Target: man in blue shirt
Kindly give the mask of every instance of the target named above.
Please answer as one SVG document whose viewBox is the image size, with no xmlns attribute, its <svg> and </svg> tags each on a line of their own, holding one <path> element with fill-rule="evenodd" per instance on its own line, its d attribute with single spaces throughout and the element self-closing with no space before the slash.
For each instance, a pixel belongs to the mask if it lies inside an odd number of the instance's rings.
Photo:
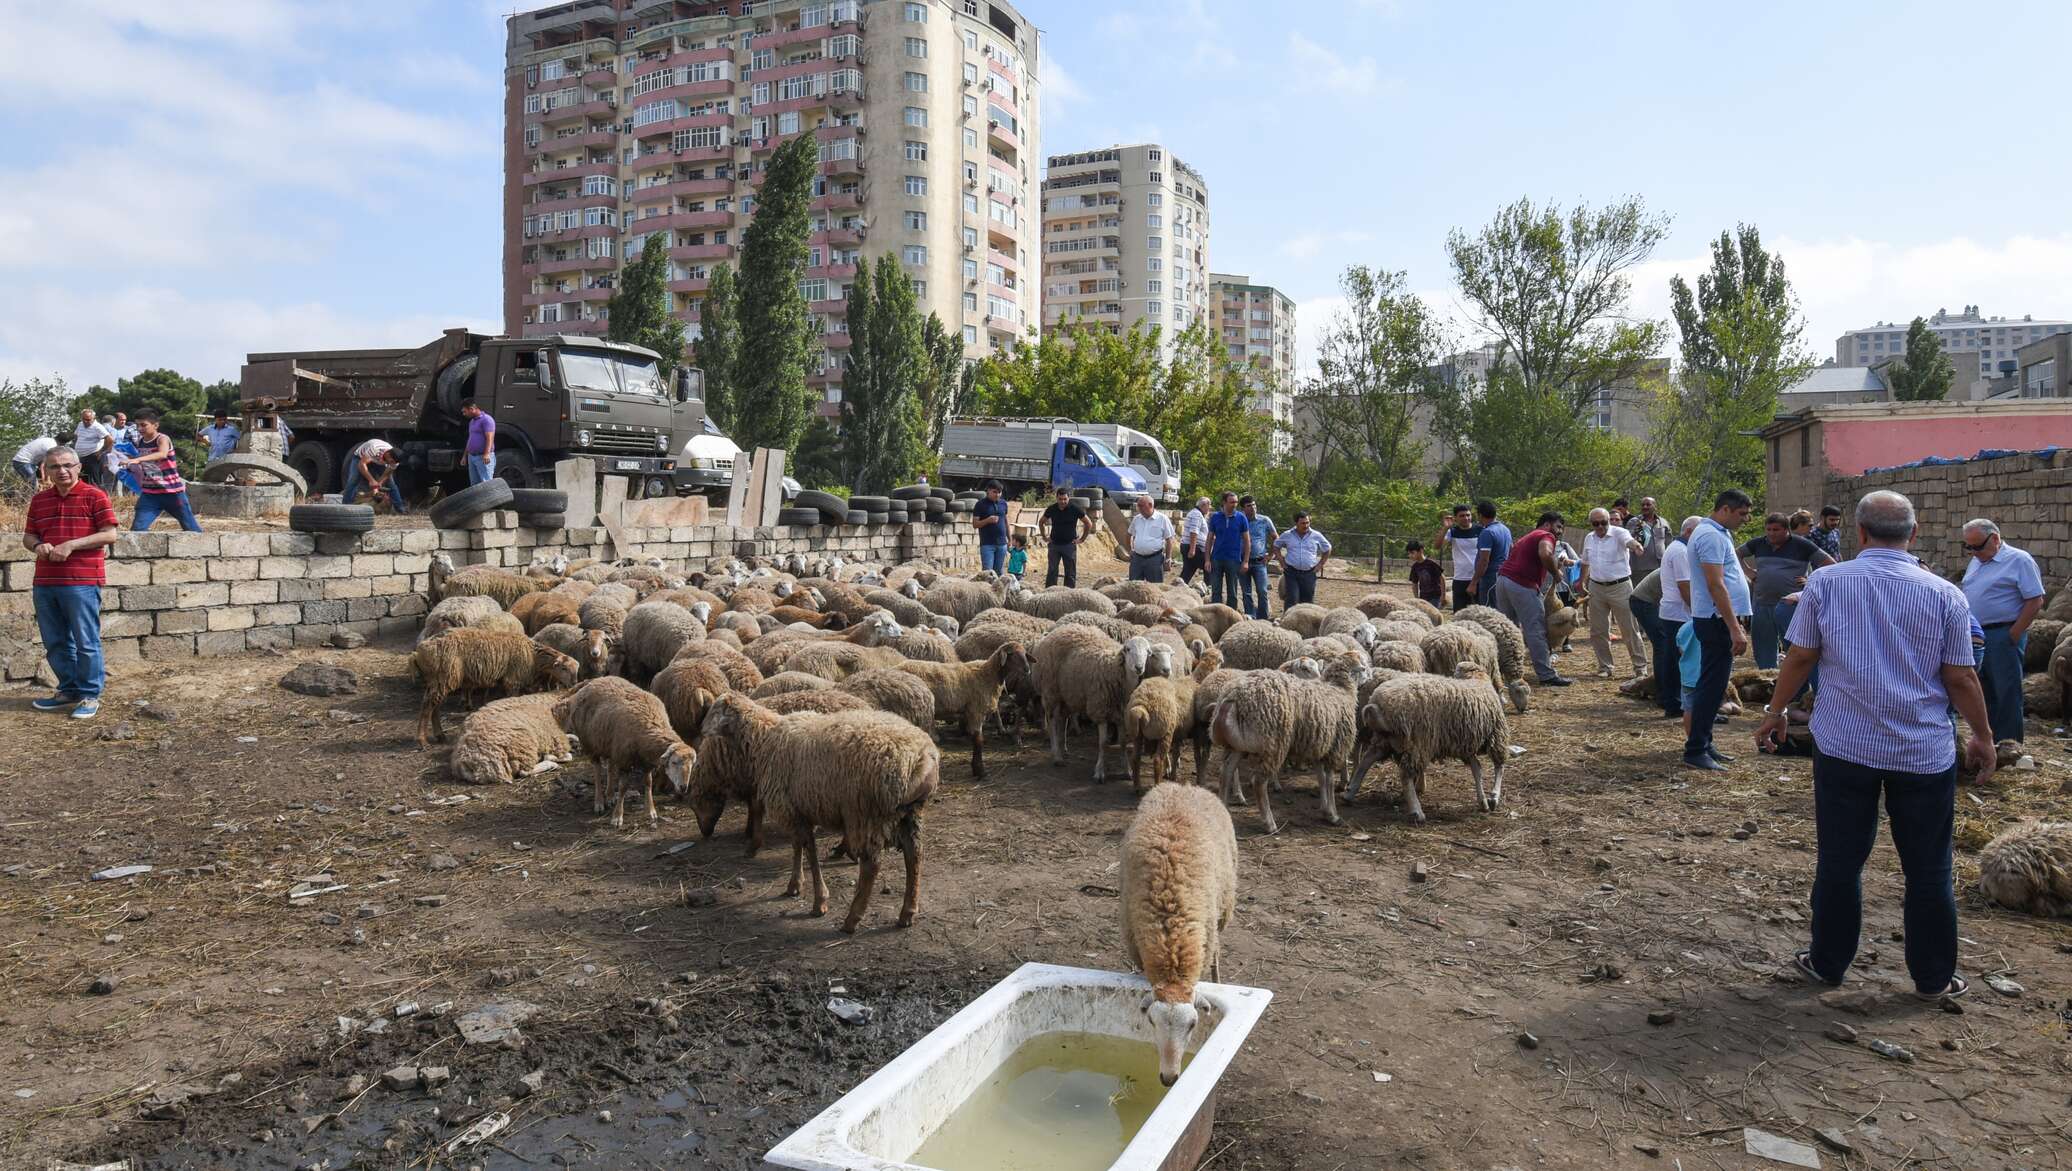
<svg viewBox="0 0 2072 1171">
<path fill-rule="evenodd" d="M 1249 568 L 1250 520 L 1237 511 L 1237 494 L 1226 490 L 1221 497 L 1221 509 L 1209 518 L 1210 558 L 1207 578 L 1211 592 L 1210 601 L 1229 605 L 1247 614 L 1250 608 L 1240 608 L 1240 580 Z"/>
<path fill-rule="evenodd" d="M 1738 558 L 1733 532 L 1746 522 L 1753 508 L 1750 496 L 1737 489 L 1726 489 L 1716 497 L 1714 512 L 1694 530 L 1688 542 L 1691 570 L 1693 632 L 1700 648 L 1700 670 L 1690 709 L 1691 723 L 1682 758 L 1686 768 L 1719 772 L 1731 758 L 1713 746 L 1714 723 L 1724 699 L 1733 659 L 1748 650 L 1749 639 L 1738 617 L 1751 612 L 1749 588 Z"/>
<path fill-rule="evenodd" d="M 1008 507 L 1002 498 L 1003 486 L 997 479 L 990 479 L 985 482 L 985 497 L 974 505 L 974 524 L 978 534 L 981 568 L 997 574 L 1004 573 L 1008 544 L 1007 519 Z"/>
<path fill-rule="evenodd" d="M 1481 530 L 1476 542 L 1477 548 L 1474 577 L 1468 588 L 1473 601 L 1486 606 L 1496 606 L 1496 584 L 1499 570 L 1512 550 L 1513 536 L 1507 526 L 1497 519 L 1497 509 L 1493 502 L 1487 499 L 1478 502 L 1476 509 Z"/>
<path fill-rule="evenodd" d="M 1280 534 L 1270 517 L 1259 514 L 1253 496 L 1245 495 L 1238 500 L 1240 509 L 1246 519 L 1248 544 L 1244 571 L 1241 580 L 1245 602 L 1242 610 L 1250 616 L 1264 620 L 1271 616 L 1268 598 L 1269 582 L 1267 562 L 1273 543 Z"/>
<path fill-rule="evenodd" d="M 2024 739 L 2024 707 L 2023 680 L 2026 632 L 2045 604 L 2043 582 L 2032 555 L 2005 543 L 1994 521 L 1984 518 L 1969 521 L 1962 530 L 1963 549 L 1972 556 L 1965 567 L 1962 588 L 1985 635 L 1984 654 L 1979 671 L 1994 740 Z"/>
</svg>

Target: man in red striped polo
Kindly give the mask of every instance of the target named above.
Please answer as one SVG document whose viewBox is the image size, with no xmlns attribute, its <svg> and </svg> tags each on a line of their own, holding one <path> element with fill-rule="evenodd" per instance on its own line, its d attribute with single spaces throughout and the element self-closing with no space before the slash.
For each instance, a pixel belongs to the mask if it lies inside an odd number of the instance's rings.
<svg viewBox="0 0 2072 1171">
<path fill-rule="evenodd" d="M 100 591 L 105 582 L 105 548 L 118 538 L 118 518 L 103 490 L 83 481 L 80 458 L 71 448 L 59 446 L 45 456 L 42 467 L 49 486 L 32 496 L 25 519 L 23 545 L 36 557 L 32 596 L 46 657 L 59 682 L 55 695 L 31 702 L 35 710 L 53 712 L 68 709 L 76 720 L 97 716 L 106 674 L 101 647 Z"/>
</svg>

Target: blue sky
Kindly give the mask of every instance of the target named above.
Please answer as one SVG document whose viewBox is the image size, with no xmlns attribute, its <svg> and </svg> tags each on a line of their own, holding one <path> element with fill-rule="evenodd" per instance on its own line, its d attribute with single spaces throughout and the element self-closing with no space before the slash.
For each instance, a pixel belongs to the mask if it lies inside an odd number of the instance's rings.
<svg viewBox="0 0 2072 1171">
<path fill-rule="evenodd" d="M 1306 336 L 1329 320 L 1338 270 L 1355 261 L 1400 270 L 1446 314 L 1457 313 L 1442 250 L 1449 228 L 1474 226 L 1520 194 L 1572 203 L 1638 194 L 1674 220 L 1671 238 L 1636 279 L 1636 311 L 1665 316 L 1667 276 L 1697 273 L 1709 238 L 1745 219 L 1782 251 L 1808 315 L 1810 348 L 1823 355 L 1843 328 L 1976 302 L 1992 313 L 2072 317 L 2072 172 L 2057 59 L 2072 38 L 2072 4 L 2017 1 L 1975 11 L 1909 3 L 1439 3 L 1434 0 L 1304 0 L 1264 5 L 1221 0 L 1024 0 L 1023 11 L 1045 30 L 1044 153 L 1063 153 L 1125 141 L 1159 140 L 1205 173 L 1212 196 L 1211 264 L 1279 286 L 1299 302 Z M 244 352 L 275 347 L 417 343 L 447 324 L 499 325 L 502 5 L 488 0 L 209 0 L 0 0 L 0 25 L 23 48 L 0 80 L 0 264 L 29 295 L 0 316 L 0 376 L 60 373 L 80 387 L 162 364 L 205 379 L 233 377 Z"/>
</svg>

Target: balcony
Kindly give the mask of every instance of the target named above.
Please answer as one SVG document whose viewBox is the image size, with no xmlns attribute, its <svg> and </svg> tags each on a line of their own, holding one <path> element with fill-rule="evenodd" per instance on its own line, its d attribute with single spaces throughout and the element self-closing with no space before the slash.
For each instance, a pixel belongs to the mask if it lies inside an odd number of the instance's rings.
<svg viewBox="0 0 2072 1171">
<path fill-rule="evenodd" d="M 530 245 L 570 242 L 586 239 L 616 236 L 621 229 L 613 225 L 601 224 L 599 225 L 584 225 L 542 233 L 524 238 L 523 243 Z"/>
<path fill-rule="evenodd" d="M 649 233 L 661 230 L 705 230 L 731 227 L 735 217 L 734 211 L 705 210 L 671 212 L 666 214 L 642 217 L 624 222 L 623 227 L 627 233 Z"/>
<path fill-rule="evenodd" d="M 1006 124 L 996 118 L 988 118 L 987 135 L 989 144 L 1004 149 L 1018 152 L 1021 148 L 1021 142 L 1017 134 Z"/>
<path fill-rule="evenodd" d="M 732 130 L 736 117 L 731 113 L 708 112 L 682 115 L 677 117 L 648 123 L 633 129 L 632 135 L 642 143 L 658 138 L 666 139 L 676 131 L 703 128 L 721 128 Z"/>
<path fill-rule="evenodd" d="M 615 204 L 619 198 L 615 195 L 593 194 L 571 194 L 548 199 L 543 192 L 522 204 L 526 213 L 535 215 L 554 211 L 573 210 L 585 207 Z"/>
<path fill-rule="evenodd" d="M 593 148 L 616 148 L 618 141 L 618 132 L 615 125 L 601 128 L 591 128 L 583 132 L 542 138 L 542 142 L 526 148 L 535 155 L 535 161 L 544 156 L 549 156 L 573 150 L 587 151 Z"/>
<path fill-rule="evenodd" d="M 630 99 L 630 104 L 645 104 L 652 101 L 670 98 L 686 99 L 732 97 L 736 83 L 730 78 L 695 81 L 689 81 L 662 87 L 643 93 L 636 99 Z"/>
<path fill-rule="evenodd" d="M 616 257 L 607 256 L 601 257 L 574 256 L 558 259 L 545 259 L 522 265 L 520 271 L 522 276 L 529 279 L 553 276 L 561 273 L 598 270 L 615 270 L 619 265 Z"/>
<path fill-rule="evenodd" d="M 709 287 L 710 282 L 709 278 L 686 278 L 667 282 L 667 288 L 672 293 L 703 295 Z"/>
<path fill-rule="evenodd" d="M 851 227 L 831 227 L 813 236 L 814 242 L 824 243 L 835 248 L 860 247 L 866 235 L 863 230 Z"/>
<path fill-rule="evenodd" d="M 525 172 L 523 184 L 528 187 L 543 183 L 562 182 L 579 179 L 586 176 L 618 176 L 619 164 L 615 161 L 601 161 L 566 167 L 555 167 Z"/>
<path fill-rule="evenodd" d="M 594 90 L 615 89 L 620 83 L 619 76 L 610 64 L 596 66 L 583 73 L 581 79 L 582 84 Z"/>
<path fill-rule="evenodd" d="M 770 49 L 778 52 L 790 46 L 814 43 L 833 35 L 846 32 L 856 32 L 861 26 L 854 18 L 811 27 L 775 30 L 767 34 L 756 36 L 751 43 L 752 50 Z"/>
<path fill-rule="evenodd" d="M 601 119 L 615 116 L 617 109 L 616 98 L 600 98 L 564 106 L 538 114 L 526 114 L 526 123 L 547 126 L 561 125 L 574 121 L 587 121 L 593 118 Z"/>
<path fill-rule="evenodd" d="M 637 205 L 669 201 L 677 197 L 727 196 L 733 193 L 735 182 L 730 178 L 705 178 L 676 180 L 628 191 L 624 196 L 628 201 Z"/>
<path fill-rule="evenodd" d="M 832 192 L 813 199 L 809 206 L 813 211 L 835 211 L 859 209 L 863 206 L 863 199 L 860 192 Z"/>
<path fill-rule="evenodd" d="M 822 278 L 845 281 L 854 280 L 858 271 L 858 265 L 850 263 L 830 263 L 819 265 L 809 265 L 804 273 L 807 278 Z"/>
<path fill-rule="evenodd" d="M 671 260 L 686 261 L 731 260 L 737 251 L 735 245 L 707 243 L 696 245 L 684 245 L 668 248 L 667 254 Z"/>
<path fill-rule="evenodd" d="M 860 153 L 857 157 L 845 159 L 830 159 L 820 165 L 820 173 L 828 177 L 864 175 L 866 168 Z"/>
<path fill-rule="evenodd" d="M 523 306 L 535 306 L 545 304 L 557 304 L 572 301 L 604 303 L 608 302 L 614 290 L 610 288 L 572 288 L 524 294 L 521 299 Z"/>
<path fill-rule="evenodd" d="M 522 326 L 522 336 L 535 337 L 563 334 L 602 335 L 608 326 L 603 318 L 591 318 L 548 322 L 528 322 Z"/>
<path fill-rule="evenodd" d="M 808 301 L 808 311 L 817 314 L 832 314 L 838 316 L 846 316 L 846 298 L 836 298 L 832 299 Z"/>
</svg>

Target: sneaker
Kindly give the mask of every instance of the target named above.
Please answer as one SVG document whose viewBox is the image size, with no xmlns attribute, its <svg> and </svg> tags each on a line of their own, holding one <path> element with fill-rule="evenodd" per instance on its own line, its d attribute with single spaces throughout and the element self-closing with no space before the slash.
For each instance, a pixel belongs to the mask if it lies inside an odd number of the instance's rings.
<svg viewBox="0 0 2072 1171">
<path fill-rule="evenodd" d="M 1916 997 L 1922 1001 L 1935 1002 L 1960 998 L 1969 991 L 1970 984 L 1963 976 L 1953 974 L 1949 983 L 1942 991 L 1934 993 L 1915 992 Z"/>
<path fill-rule="evenodd" d="M 1600 679 L 1609 679 L 1613 677 L 1613 670 L 1609 667 L 1599 667 L 1596 673 L 1596 677 Z"/>
<path fill-rule="evenodd" d="M 80 702 L 78 698 L 61 693 L 57 693 L 50 696 L 33 700 L 31 704 L 32 709 L 39 712 L 56 712 L 65 710 L 72 707 Z"/>
<path fill-rule="evenodd" d="M 71 718 L 77 720 L 84 720 L 94 718 L 98 713 L 100 704 L 97 698 L 88 698 L 78 702 L 71 712 Z"/>
<path fill-rule="evenodd" d="M 1574 680 L 1564 676 L 1557 675 L 1548 678 L 1536 680 L 1536 684 L 1540 686 L 1565 687 L 1573 684 Z"/>
<path fill-rule="evenodd" d="M 1685 767 L 1696 770 L 1705 771 L 1725 771 L 1724 766 L 1717 762 L 1710 755 L 1700 754 L 1695 756 L 1689 755 L 1682 756 L 1682 762 Z"/>
<path fill-rule="evenodd" d="M 1803 950 L 1796 953 L 1793 958 L 1794 968 L 1807 980 L 1824 986 L 1835 987 L 1839 986 L 1840 982 L 1827 979 L 1815 970 L 1810 960 L 1810 950 Z"/>
<path fill-rule="evenodd" d="M 1722 764 L 1732 763 L 1735 759 L 1734 756 L 1721 752 L 1714 747 L 1708 746 L 1707 753 L 1713 760 Z"/>
</svg>

